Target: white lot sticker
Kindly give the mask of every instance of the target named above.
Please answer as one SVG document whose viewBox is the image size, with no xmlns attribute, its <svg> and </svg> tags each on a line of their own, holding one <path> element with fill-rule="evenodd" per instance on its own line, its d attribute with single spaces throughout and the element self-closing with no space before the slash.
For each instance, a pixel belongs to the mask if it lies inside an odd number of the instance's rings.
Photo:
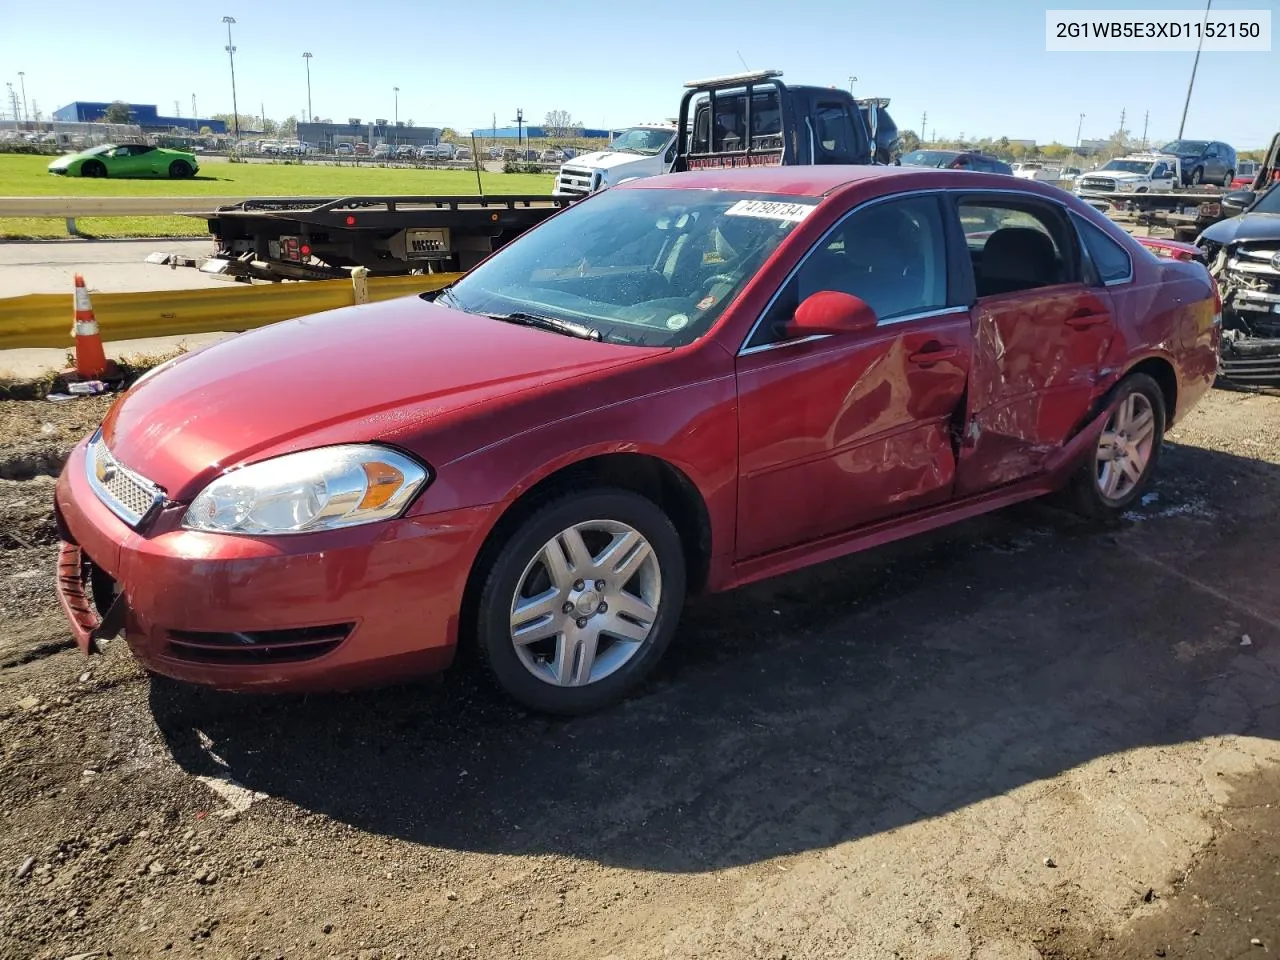
<svg viewBox="0 0 1280 960">
<path fill-rule="evenodd" d="M 793 222 L 799 222 L 805 219 L 816 206 L 811 204 L 758 200 L 740 200 L 726 211 L 726 215 L 762 218 Z"/>
<path fill-rule="evenodd" d="M 666 322 L 667 328 L 674 331 L 679 330 L 686 326 L 690 320 L 686 314 L 674 314 L 669 317 Z"/>
</svg>

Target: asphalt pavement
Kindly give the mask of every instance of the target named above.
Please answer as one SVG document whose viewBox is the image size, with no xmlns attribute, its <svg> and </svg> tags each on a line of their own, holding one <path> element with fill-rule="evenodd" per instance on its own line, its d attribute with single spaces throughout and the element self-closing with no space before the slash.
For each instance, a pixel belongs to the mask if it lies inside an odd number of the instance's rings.
<svg viewBox="0 0 1280 960">
<path fill-rule="evenodd" d="M 154 252 L 175 253 L 185 257 L 204 257 L 214 253 L 211 239 L 196 240 L 66 240 L 0 243 L 0 299 L 34 293 L 72 293 L 75 273 L 82 274 L 90 291 L 117 292 L 200 289 L 224 286 L 231 281 L 204 274 L 193 268 L 173 268 L 146 263 L 146 257 Z"/>
</svg>

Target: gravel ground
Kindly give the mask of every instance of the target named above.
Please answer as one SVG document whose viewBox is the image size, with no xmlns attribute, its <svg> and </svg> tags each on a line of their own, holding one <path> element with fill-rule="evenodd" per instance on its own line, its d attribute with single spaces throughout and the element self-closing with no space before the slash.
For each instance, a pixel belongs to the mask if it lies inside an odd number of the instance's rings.
<svg viewBox="0 0 1280 960">
<path fill-rule="evenodd" d="M 1215 391 L 1172 436 L 1156 490 L 1122 523 L 1102 530 L 1038 503 L 692 605 L 668 664 L 645 694 L 599 717 L 553 722 L 518 712 L 460 670 L 438 682 L 357 695 L 275 698 L 220 695 L 145 678 L 120 642 L 88 661 L 70 646 L 54 597 L 48 473 L 105 409 L 105 401 L 0 403 L 0 806 L 0 957 L 161 957 L 772 958 L 1264 957 L 1280 947 L 1280 600 L 1272 583 L 1280 475 L 1280 399 Z"/>
</svg>

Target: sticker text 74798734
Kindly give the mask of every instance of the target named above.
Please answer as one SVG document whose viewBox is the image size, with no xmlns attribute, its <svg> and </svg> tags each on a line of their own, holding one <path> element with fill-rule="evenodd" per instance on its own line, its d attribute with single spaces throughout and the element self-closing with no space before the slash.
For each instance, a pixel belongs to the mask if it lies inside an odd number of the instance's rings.
<svg viewBox="0 0 1280 960">
<path fill-rule="evenodd" d="M 740 200 L 726 211 L 726 215 L 774 219 L 783 221 L 798 222 L 804 220 L 815 209 L 816 204 L 791 202 L 758 200 Z"/>
</svg>

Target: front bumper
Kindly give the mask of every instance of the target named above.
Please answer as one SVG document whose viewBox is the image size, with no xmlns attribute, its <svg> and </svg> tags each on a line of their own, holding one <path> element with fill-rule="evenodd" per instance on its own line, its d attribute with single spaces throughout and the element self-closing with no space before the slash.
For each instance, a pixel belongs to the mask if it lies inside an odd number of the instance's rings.
<svg viewBox="0 0 1280 960">
<path fill-rule="evenodd" d="M 456 646 L 461 598 L 490 508 L 471 508 L 310 535 L 253 538 L 182 530 L 179 523 L 186 506 L 169 506 L 135 532 L 100 501 L 85 476 L 85 442 L 75 448 L 56 484 L 55 506 L 61 539 L 58 591 L 78 644 L 88 652 L 103 616 L 118 596 L 125 637 L 134 655 L 146 669 L 181 680 L 229 690 L 330 690 L 369 686 L 444 669 L 451 663 Z"/>
</svg>

